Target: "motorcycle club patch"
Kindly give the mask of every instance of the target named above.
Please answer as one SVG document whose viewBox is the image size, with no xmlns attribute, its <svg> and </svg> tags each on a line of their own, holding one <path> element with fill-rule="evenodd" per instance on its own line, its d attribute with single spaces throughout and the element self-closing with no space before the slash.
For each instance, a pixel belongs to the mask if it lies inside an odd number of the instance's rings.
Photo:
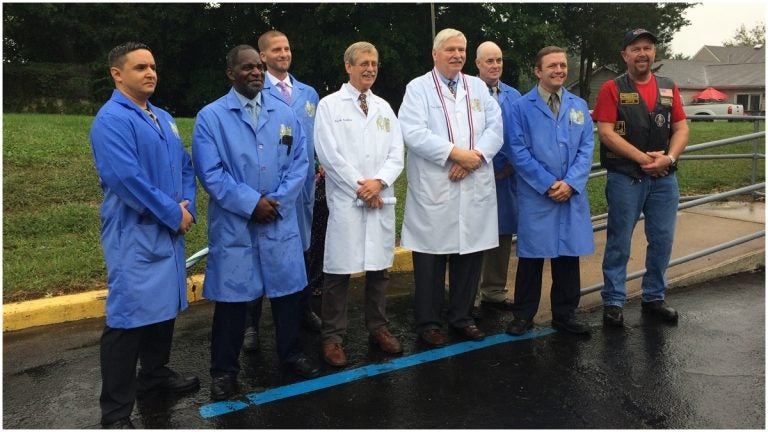
<svg viewBox="0 0 768 432">
<path fill-rule="evenodd" d="M 623 104 L 639 104 L 639 93 L 620 93 L 620 103 Z"/>
<path fill-rule="evenodd" d="M 617 121 L 614 125 L 614 130 L 617 134 L 622 136 L 626 135 L 626 128 L 625 121 L 621 120 L 623 121 Z"/>
</svg>

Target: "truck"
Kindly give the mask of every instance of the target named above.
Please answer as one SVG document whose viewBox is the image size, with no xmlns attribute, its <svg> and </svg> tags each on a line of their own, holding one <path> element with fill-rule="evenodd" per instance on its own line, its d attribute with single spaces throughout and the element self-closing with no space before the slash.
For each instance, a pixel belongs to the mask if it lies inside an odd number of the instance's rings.
<svg viewBox="0 0 768 432">
<path fill-rule="evenodd" d="M 699 116 L 744 116 L 743 105 L 736 104 L 716 102 L 714 103 L 695 103 L 683 106 L 686 116 L 696 115 Z"/>
</svg>

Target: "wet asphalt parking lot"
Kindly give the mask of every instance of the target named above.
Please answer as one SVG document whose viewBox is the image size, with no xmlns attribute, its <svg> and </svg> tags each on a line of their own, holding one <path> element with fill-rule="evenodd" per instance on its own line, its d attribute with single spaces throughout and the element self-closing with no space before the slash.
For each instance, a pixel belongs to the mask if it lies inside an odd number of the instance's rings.
<svg viewBox="0 0 768 432">
<path fill-rule="evenodd" d="M 624 329 L 603 328 L 600 308 L 580 315 L 593 327 L 590 337 L 564 335 L 542 324 L 522 338 L 507 336 L 503 331 L 511 315 L 487 308 L 477 324 L 490 335 L 484 342 L 463 342 L 453 333 L 451 346 L 435 350 L 421 346 L 412 330 L 413 314 L 410 273 L 392 274 L 392 283 L 402 293 L 388 298 L 391 331 L 403 341 L 403 356 L 387 356 L 368 344 L 361 314 L 360 280 L 355 280 L 350 303 L 350 331 L 345 345 L 351 364 L 343 370 L 324 365 L 321 377 L 306 381 L 278 368 L 268 306 L 262 319 L 260 352 L 241 356 L 242 396 L 222 404 L 210 401 L 208 374 L 212 304 L 205 302 L 194 305 L 177 319 L 171 366 L 179 372 L 197 374 L 203 383 L 199 392 L 178 396 L 154 393 L 139 401 L 131 418 L 137 427 L 173 429 L 218 428 L 344 428 L 589 428 L 612 429 L 765 428 L 765 271 L 746 273 L 668 292 L 668 301 L 681 312 L 679 325 L 667 325 L 642 316 L 637 298 L 626 305 Z M 104 319 L 94 319 L 6 333 L 3 338 L 3 428 L 99 428 L 99 342 Z M 320 361 L 318 334 L 307 334 L 304 341 L 306 352 Z"/>
</svg>

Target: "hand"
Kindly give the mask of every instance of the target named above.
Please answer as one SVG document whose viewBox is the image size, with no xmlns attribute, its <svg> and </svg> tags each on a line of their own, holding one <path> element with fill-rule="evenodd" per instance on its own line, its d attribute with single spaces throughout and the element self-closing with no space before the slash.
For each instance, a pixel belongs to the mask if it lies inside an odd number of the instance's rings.
<svg viewBox="0 0 768 432">
<path fill-rule="evenodd" d="M 646 152 L 646 154 L 651 158 L 651 162 L 645 164 L 641 164 L 641 169 L 647 174 L 653 177 L 662 177 L 669 174 L 669 169 L 672 163 L 670 159 L 665 155 L 663 151 Z"/>
<path fill-rule="evenodd" d="M 514 169 L 512 165 L 508 164 L 506 164 L 501 170 L 495 173 L 495 180 L 500 180 L 508 177 L 514 174 Z"/>
<path fill-rule="evenodd" d="M 549 198 L 556 202 L 561 203 L 567 201 L 573 194 L 573 188 L 569 185 L 563 181 L 557 179 L 550 187 L 547 193 Z"/>
<path fill-rule="evenodd" d="M 450 160 L 459 165 L 466 171 L 471 172 L 479 168 L 483 162 L 482 155 L 478 150 L 465 150 L 454 147 L 451 151 L 449 158 Z"/>
<path fill-rule="evenodd" d="M 361 185 L 356 192 L 358 197 L 365 202 L 367 207 L 372 208 L 378 208 L 376 207 L 371 207 L 372 202 L 380 201 L 380 194 L 382 187 L 381 182 L 377 179 L 362 179 L 357 181 L 358 184 Z"/>
<path fill-rule="evenodd" d="M 462 180 L 468 176 L 471 172 L 465 169 L 457 163 L 453 163 L 450 169 L 449 174 L 449 179 L 452 181 L 458 181 Z"/>
<path fill-rule="evenodd" d="M 372 209 L 379 209 L 383 208 L 384 204 L 383 200 L 380 196 L 376 196 L 376 197 L 370 199 L 370 200 L 366 201 L 366 207 Z"/>
<path fill-rule="evenodd" d="M 270 223 L 276 220 L 279 215 L 277 208 L 280 205 L 278 201 L 268 197 L 262 196 L 255 207 L 251 216 L 251 220 L 263 224 Z"/>
<path fill-rule="evenodd" d="M 179 235 L 184 235 L 190 230 L 193 223 L 194 219 L 192 215 L 186 208 L 189 204 L 189 200 L 185 200 L 179 204 L 181 209 L 182 215 L 182 219 L 179 227 L 177 231 Z"/>
</svg>

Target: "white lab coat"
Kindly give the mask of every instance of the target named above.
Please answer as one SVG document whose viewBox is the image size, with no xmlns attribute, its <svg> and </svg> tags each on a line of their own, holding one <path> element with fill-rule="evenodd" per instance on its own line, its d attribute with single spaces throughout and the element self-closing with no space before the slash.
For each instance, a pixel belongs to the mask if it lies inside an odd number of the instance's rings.
<svg viewBox="0 0 768 432">
<path fill-rule="evenodd" d="M 385 205 L 380 210 L 355 206 L 359 179 L 380 179 L 390 186 L 382 190 L 380 194 L 383 198 L 394 197 L 394 183 L 402 171 L 404 162 L 404 147 L 401 130 L 396 116 L 388 103 L 371 92 L 367 92 L 368 116 L 364 115 L 357 100 L 359 92 L 348 84 L 344 84 L 340 90 L 322 99 L 317 108 L 314 133 L 316 153 L 326 172 L 326 191 L 329 214 L 326 236 L 324 259 L 324 273 L 345 274 L 386 269 L 393 264 L 395 241 L 395 205 Z"/>
<path fill-rule="evenodd" d="M 462 81 L 454 98 L 444 83 L 438 80 L 449 113 L 455 144 L 449 142 L 446 118 L 431 72 L 410 81 L 399 112 L 399 117 L 405 143 L 408 148 L 407 165 L 408 186 L 401 240 L 401 246 L 418 252 L 436 254 L 467 254 L 498 247 L 498 220 L 494 173 L 492 159 L 502 146 L 503 129 L 500 106 L 488 92 L 486 84 L 477 77 L 466 76 L 469 90 L 476 149 L 482 152 L 484 161 L 481 167 L 462 180 L 453 183 L 448 176 L 452 162 L 447 159 L 454 145 L 463 149 L 470 149 L 470 131 L 467 109 L 467 92 Z"/>
</svg>

